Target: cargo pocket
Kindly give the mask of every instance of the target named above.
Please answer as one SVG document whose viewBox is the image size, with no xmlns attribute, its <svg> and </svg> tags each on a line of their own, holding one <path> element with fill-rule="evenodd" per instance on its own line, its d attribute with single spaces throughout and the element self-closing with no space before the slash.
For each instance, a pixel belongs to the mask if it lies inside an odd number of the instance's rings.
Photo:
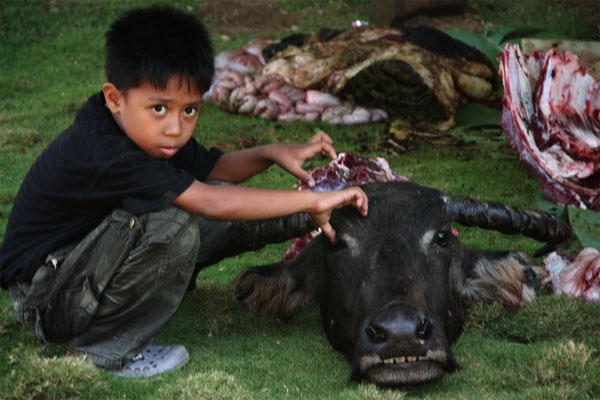
<svg viewBox="0 0 600 400">
<path fill-rule="evenodd" d="M 130 251 L 127 261 L 127 273 L 131 274 L 132 270 L 140 274 L 147 270 L 146 283 L 152 285 L 160 284 L 164 279 L 170 279 L 168 270 L 183 271 L 193 270 L 185 273 L 192 274 L 200 243 L 198 221 L 197 216 L 177 207 L 172 206 L 158 212 L 145 214 L 140 218 L 145 229 L 138 246 Z"/>
<path fill-rule="evenodd" d="M 75 337 L 79 336 L 85 329 L 97 312 L 99 307 L 99 302 L 93 290 L 89 279 L 87 276 L 82 283 L 73 287 L 68 287 L 58 292 L 43 312 L 44 329 L 47 341 L 48 340 L 60 343 L 68 341 Z"/>
</svg>

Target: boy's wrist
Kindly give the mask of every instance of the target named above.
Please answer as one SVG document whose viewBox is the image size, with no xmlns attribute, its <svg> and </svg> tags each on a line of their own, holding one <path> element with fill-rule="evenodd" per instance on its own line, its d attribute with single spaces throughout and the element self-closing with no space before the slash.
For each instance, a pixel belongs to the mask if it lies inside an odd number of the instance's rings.
<svg viewBox="0 0 600 400">
<path fill-rule="evenodd" d="M 261 156 L 266 160 L 270 161 L 270 162 L 274 163 L 276 159 L 276 155 L 278 152 L 281 145 L 279 144 L 274 143 L 270 143 L 262 146 Z"/>
</svg>

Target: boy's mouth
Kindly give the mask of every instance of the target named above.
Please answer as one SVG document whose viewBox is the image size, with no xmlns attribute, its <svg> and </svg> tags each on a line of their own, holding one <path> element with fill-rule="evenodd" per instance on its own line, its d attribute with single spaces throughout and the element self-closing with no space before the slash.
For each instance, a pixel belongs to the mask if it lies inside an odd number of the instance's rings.
<svg viewBox="0 0 600 400">
<path fill-rule="evenodd" d="M 160 146 L 159 151 L 166 156 L 171 157 L 178 151 L 178 148 L 172 147 L 161 147 Z"/>
</svg>

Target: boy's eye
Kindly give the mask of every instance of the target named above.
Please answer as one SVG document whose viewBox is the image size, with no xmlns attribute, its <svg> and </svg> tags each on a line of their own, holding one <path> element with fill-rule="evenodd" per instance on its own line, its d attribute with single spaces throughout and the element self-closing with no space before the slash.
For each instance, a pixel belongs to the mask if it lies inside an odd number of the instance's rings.
<svg viewBox="0 0 600 400">
<path fill-rule="evenodd" d="M 184 114 L 188 117 L 193 117 L 197 114 L 198 110 L 198 108 L 194 107 L 189 107 L 184 110 Z"/>
<path fill-rule="evenodd" d="M 153 110 L 155 114 L 159 115 L 163 115 L 166 111 L 166 107 L 162 105 L 156 105 L 152 107 L 152 111 Z"/>
</svg>

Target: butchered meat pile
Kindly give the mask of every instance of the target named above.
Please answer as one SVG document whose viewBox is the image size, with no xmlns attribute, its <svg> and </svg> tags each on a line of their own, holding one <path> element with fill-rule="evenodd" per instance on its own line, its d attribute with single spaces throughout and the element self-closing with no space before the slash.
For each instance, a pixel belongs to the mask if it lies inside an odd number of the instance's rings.
<svg viewBox="0 0 600 400">
<path fill-rule="evenodd" d="M 447 130 L 455 124 L 456 108 L 467 99 L 484 100 L 491 98 L 496 90 L 496 72 L 490 61 L 478 51 L 434 28 L 428 27 L 416 27 L 399 29 L 381 26 L 368 26 L 340 31 L 325 28 L 314 34 L 294 34 L 282 39 L 268 37 L 256 38 L 239 48 L 221 51 L 215 58 L 215 73 L 210 89 L 204 94 L 204 101 L 231 112 L 260 117 L 269 120 L 288 121 L 293 120 L 324 121 L 333 124 L 360 124 L 376 122 L 392 118 L 406 119 L 424 128 Z"/>
<path fill-rule="evenodd" d="M 600 211 L 600 85 L 580 63 L 576 55 L 566 50 L 563 57 L 555 50 L 544 52 L 535 49 L 531 54 L 523 54 L 517 45 L 508 44 L 498 57 L 504 89 L 502 124 L 512 146 L 518 150 L 521 160 L 535 175 L 541 184 L 545 196 L 556 203 Z"/>
</svg>

